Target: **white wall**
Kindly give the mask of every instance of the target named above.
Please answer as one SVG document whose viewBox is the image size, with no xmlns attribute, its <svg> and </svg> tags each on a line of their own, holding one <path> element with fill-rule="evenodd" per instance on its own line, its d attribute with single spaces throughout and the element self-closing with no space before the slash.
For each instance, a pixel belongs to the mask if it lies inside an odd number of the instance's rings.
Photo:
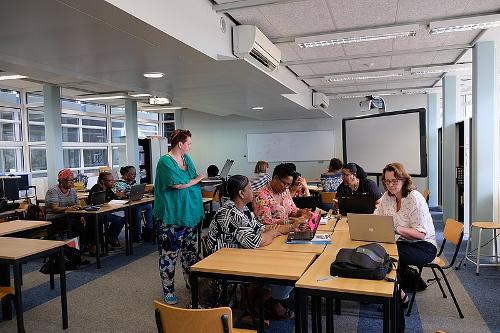
<svg viewBox="0 0 500 333">
<path fill-rule="evenodd" d="M 255 163 L 247 162 L 246 134 L 251 133 L 288 132 L 295 131 L 334 130 L 335 142 L 335 157 L 342 159 L 342 118 L 359 116 L 359 99 L 348 99 L 346 100 L 332 100 L 328 111 L 334 118 L 289 120 L 257 121 L 235 116 L 220 117 L 190 110 L 183 110 L 181 123 L 185 129 L 189 129 L 193 135 L 193 142 L 191 155 L 199 172 L 206 172 L 207 165 L 214 164 L 221 168 L 227 158 L 236 160 L 229 174 L 235 174 L 252 175 Z M 408 96 L 385 96 L 388 111 L 396 111 L 417 108 L 426 108 L 426 95 L 410 95 Z M 308 180 L 316 179 L 328 166 L 328 161 L 312 161 L 310 162 L 296 162 L 297 168 Z M 426 179 L 414 179 L 419 190 L 427 188 Z M 271 171 L 277 163 L 271 163 Z M 315 145 L 311 144 L 311 150 Z"/>
</svg>

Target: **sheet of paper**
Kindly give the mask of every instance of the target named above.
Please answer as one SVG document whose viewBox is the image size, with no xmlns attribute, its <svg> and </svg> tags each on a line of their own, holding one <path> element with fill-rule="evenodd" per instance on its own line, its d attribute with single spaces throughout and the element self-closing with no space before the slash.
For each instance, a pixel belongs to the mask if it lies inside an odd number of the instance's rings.
<svg viewBox="0 0 500 333">
<path fill-rule="evenodd" d="M 112 205 L 123 205 L 127 203 L 129 201 L 127 200 L 122 200 L 114 199 L 116 200 L 112 200 L 107 204 Z"/>
</svg>

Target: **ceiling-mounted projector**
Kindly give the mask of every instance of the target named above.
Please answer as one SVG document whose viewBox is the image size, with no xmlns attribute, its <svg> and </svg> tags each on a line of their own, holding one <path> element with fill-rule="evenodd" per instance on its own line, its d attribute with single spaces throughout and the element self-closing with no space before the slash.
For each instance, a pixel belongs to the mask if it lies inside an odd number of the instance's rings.
<svg viewBox="0 0 500 333">
<path fill-rule="evenodd" d="M 386 105 L 384 100 L 380 97 L 379 96 L 375 96 L 369 95 L 371 96 L 366 96 L 366 100 L 362 101 L 359 103 L 361 112 L 367 112 L 376 111 L 379 113 L 384 113 L 386 109 Z"/>
</svg>

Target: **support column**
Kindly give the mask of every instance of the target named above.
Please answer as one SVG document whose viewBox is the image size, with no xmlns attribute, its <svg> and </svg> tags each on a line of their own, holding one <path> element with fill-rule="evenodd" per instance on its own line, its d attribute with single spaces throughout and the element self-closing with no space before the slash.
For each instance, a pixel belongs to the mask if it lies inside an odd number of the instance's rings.
<svg viewBox="0 0 500 333">
<path fill-rule="evenodd" d="M 473 49 L 473 64 L 472 123 L 471 145 L 472 153 L 471 178 L 471 221 L 494 221 L 496 217 L 496 210 L 498 182 L 498 119 L 497 101 L 498 91 L 496 79 L 497 73 L 495 42 L 490 41 L 476 43 Z"/>
<path fill-rule="evenodd" d="M 125 116 L 126 138 L 126 145 L 127 165 L 131 165 L 135 167 L 137 172 L 136 179 L 137 183 L 141 182 L 140 181 L 139 166 L 139 156 L 138 133 L 137 110 L 137 102 L 134 100 L 125 100 Z"/>
<path fill-rule="evenodd" d="M 61 111 L 60 88 L 53 85 L 46 84 L 43 86 L 44 102 L 45 135 L 46 145 L 47 173 L 48 187 L 57 184 L 57 174 L 63 167 L 62 131 L 61 120 Z"/>
<path fill-rule="evenodd" d="M 438 206 L 438 182 L 439 178 L 438 173 L 438 118 L 439 120 L 438 111 L 438 97 L 436 93 L 429 93 L 427 96 L 427 127 L 428 149 L 428 188 L 430 193 L 429 200 L 429 206 L 432 207 Z"/>
<path fill-rule="evenodd" d="M 443 173 L 442 186 L 443 222 L 448 218 L 456 219 L 457 202 L 456 198 L 457 194 L 456 184 L 457 146 L 457 135 L 456 131 L 457 111 L 459 107 L 459 81 L 457 76 L 448 74 L 443 79 L 443 123 L 442 132 L 443 136 L 442 159 L 442 167 Z"/>
</svg>

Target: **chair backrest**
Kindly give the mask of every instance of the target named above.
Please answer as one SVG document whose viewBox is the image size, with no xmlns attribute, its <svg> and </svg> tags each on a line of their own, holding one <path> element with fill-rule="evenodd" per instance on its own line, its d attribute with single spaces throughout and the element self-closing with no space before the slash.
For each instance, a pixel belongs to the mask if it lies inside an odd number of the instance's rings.
<svg viewBox="0 0 500 333">
<path fill-rule="evenodd" d="M 429 202 L 430 191 L 426 189 L 427 190 L 424 190 L 423 194 L 422 194 L 424 198 L 427 203 Z"/>
<path fill-rule="evenodd" d="M 320 192 L 320 199 L 322 204 L 333 204 L 336 197 L 336 192 Z"/>
<path fill-rule="evenodd" d="M 443 233 L 444 238 L 448 241 L 452 243 L 457 246 L 461 242 L 463 235 L 464 226 L 463 223 L 457 221 L 449 218 L 446 222 Z"/>
<path fill-rule="evenodd" d="M 213 198 L 214 196 L 215 191 L 202 191 L 202 197 L 205 198 Z"/>
<path fill-rule="evenodd" d="M 232 313 L 231 308 L 227 307 L 214 308 L 210 309 L 189 309 L 179 308 L 167 305 L 159 301 L 154 301 L 155 312 L 157 327 L 159 333 L 203 333 L 208 332 L 221 333 L 232 332 Z"/>
</svg>

